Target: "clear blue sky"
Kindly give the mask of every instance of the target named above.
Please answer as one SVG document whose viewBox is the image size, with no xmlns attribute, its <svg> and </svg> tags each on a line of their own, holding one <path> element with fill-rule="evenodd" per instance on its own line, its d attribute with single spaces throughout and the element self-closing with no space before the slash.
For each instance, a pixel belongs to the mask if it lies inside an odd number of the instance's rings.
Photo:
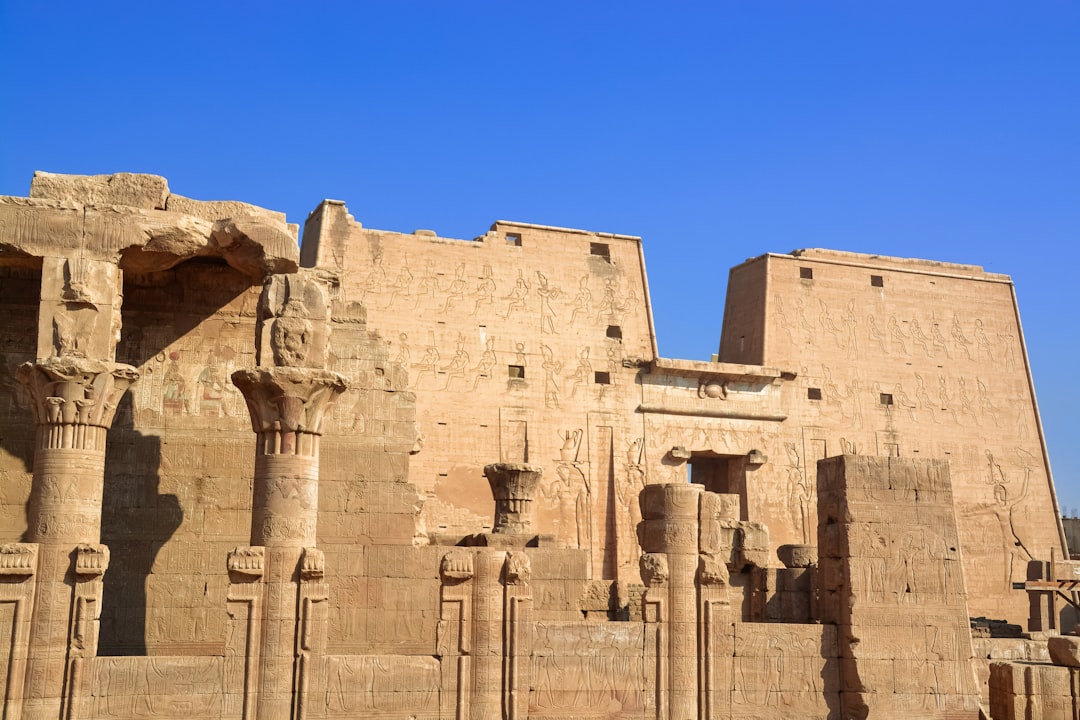
<svg viewBox="0 0 1080 720">
<path fill-rule="evenodd" d="M 717 349 L 728 267 L 764 252 L 819 247 L 972 263 L 1013 275 L 1062 507 L 1080 509 L 1079 385 L 1071 368 L 1080 354 L 1077 253 L 1080 225 L 1080 2 L 465 2 L 40 2 L 0 0 L 0 194 L 25 195 L 34 169 L 73 173 L 144 172 L 166 175 L 174 192 L 202 199 L 239 199 L 284 211 L 297 223 L 324 197 L 341 198 L 365 226 L 404 231 L 429 227 L 446 236 L 472 238 L 500 218 L 643 235 L 661 354 L 703 360 Z"/>
</svg>

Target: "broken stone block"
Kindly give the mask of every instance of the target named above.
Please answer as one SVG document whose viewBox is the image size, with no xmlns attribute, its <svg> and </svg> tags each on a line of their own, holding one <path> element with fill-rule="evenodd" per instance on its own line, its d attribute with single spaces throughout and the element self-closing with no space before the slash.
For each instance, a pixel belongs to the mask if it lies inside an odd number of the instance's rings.
<svg viewBox="0 0 1080 720">
<path fill-rule="evenodd" d="M 1080 667 L 1080 637 L 1072 636 L 1055 636 L 1048 639 L 1047 646 L 1051 660 L 1055 666 Z"/>
</svg>

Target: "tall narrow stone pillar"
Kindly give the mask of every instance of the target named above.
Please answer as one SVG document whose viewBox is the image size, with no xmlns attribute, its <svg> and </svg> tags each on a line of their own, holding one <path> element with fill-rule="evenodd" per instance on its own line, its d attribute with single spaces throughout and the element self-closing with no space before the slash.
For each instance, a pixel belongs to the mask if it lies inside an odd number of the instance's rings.
<svg viewBox="0 0 1080 720">
<path fill-rule="evenodd" d="M 294 276 L 274 276 L 268 280 L 261 299 L 257 361 L 261 366 L 237 371 L 231 377 L 244 396 L 257 440 L 252 510 L 251 546 L 264 549 L 261 581 L 264 585 L 256 650 L 249 657 L 257 657 L 256 716 L 260 720 L 286 720 L 303 717 L 314 654 L 320 652 L 325 626 L 317 609 L 326 599 L 323 554 L 315 547 L 318 510 L 319 444 L 326 409 L 348 387 L 344 377 L 324 369 L 329 301 L 324 288 L 314 279 L 301 274 Z M 261 365 L 267 359 L 274 365 Z"/>
<path fill-rule="evenodd" d="M 657 705 L 662 717 L 672 720 L 696 720 L 698 716 L 698 677 L 697 592 L 695 581 L 699 563 L 699 506 L 703 486 L 688 483 L 647 485 L 641 492 L 639 498 L 643 520 L 638 529 L 640 544 L 645 554 L 642 558 L 642 575 L 647 588 L 644 600 L 646 621 L 657 624 L 656 661 L 658 665 Z"/>
<path fill-rule="evenodd" d="M 102 579 L 108 564 L 108 551 L 100 542 L 106 436 L 123 393 L 139 376 L 134 368 L 113 362 L 120 325 L 122 274 L 116 263 L 69 249 L 69 253 L 42 257 L 41 293 L 38 314 L 37 361 L 20 366 L 17 375 L 28 391 L 37 428 L 26 539 L 39 545 L 37 585 L 27 647 L 23 718 L 74 717 L 71 705 L 82 690 L 82 660 L 96 655 Z"/>
</svg>

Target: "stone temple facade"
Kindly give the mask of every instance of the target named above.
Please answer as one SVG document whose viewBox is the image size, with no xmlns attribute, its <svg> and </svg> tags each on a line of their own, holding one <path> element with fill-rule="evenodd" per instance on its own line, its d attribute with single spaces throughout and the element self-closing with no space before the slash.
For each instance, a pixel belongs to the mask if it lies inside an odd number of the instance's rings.
<svg viewBox="0 0 1080 720">
<path fill-rule="evenodd" d="M 235 201 L 200 202 L 170 193 L 165 179 L 151 175 L 71 176 L 37 173 L 28 198 L 0 197 L 0 665 L 5 718 L 666 718 L 1073 718 L 1080 699 L 1080 639 L 1071 635 L 1080 565 L 1068 559 L 1011 280 L 978 267 L 819 250 L 761 255 L 731 270 L 719 353 L 709 362 L 662 358 L 658 352 L 640 238 L 502 221 L 472 241 L 366 229 L 337 201 L 322 201 L 300 231 L 281 214 Z"/>
</svg>

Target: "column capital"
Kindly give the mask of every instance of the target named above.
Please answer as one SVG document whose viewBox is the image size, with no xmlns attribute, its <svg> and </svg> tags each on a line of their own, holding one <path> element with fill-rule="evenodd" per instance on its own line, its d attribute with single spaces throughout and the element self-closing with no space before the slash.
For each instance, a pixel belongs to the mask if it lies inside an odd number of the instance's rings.
<svg viewBox="0 0 1080 720">
<path fill-rule="evenodd" d="M 30 393 L 35 423 L 45 429 L 38 447 L 104 450 L 104 433 L 111 425 L 121 398 L 126 391 L 139 377 L 138 371 L 129 365 L 71 356 L 61 356 L 25 363 L 18 368 L 17 376 Z"/>
<path fill-rule="evenodd" d="M 253 430 L 261 439 L 259 453 L 268 455 L 282 454 L 316 455 L 318 443 L 304 442 L 303 437 L 320 436 L 326 410 L 349 386 L 345 376 L 327 370 L 295 367 L 257 367 L 238 370 L 232 374 L 232 380 L 244 396 L 248 408 Z"/>
</svg>

